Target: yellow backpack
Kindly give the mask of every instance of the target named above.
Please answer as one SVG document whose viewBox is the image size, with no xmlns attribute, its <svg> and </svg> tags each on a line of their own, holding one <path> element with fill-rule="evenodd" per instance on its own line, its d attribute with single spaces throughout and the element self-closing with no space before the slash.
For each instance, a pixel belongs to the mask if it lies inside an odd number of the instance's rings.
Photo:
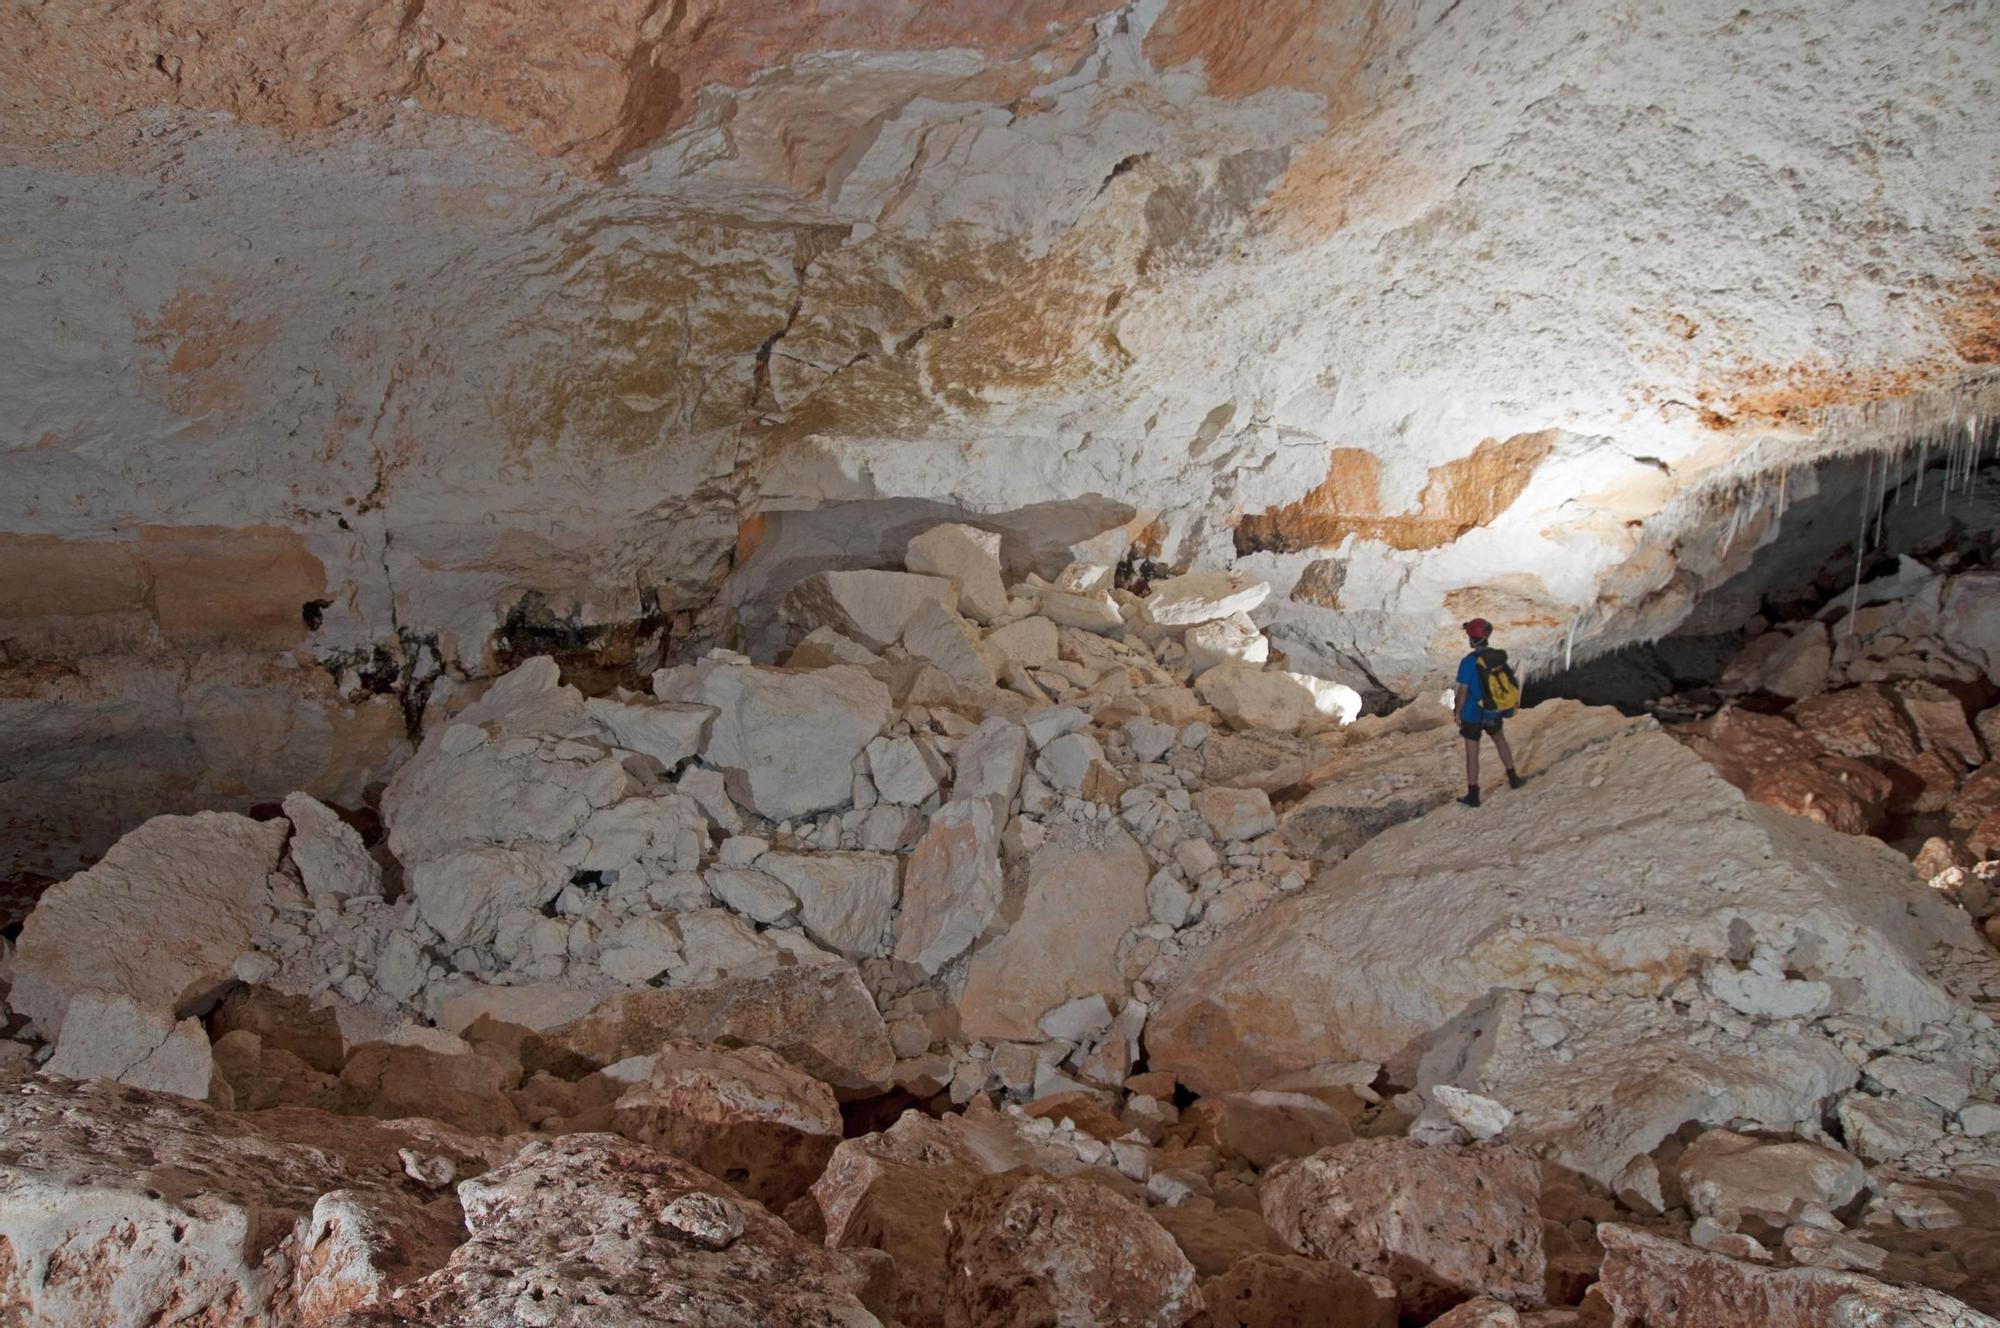
<svg viewBox="0 0 2000 1328">
<path fill-rule="evenodd" d="M 1520 684 L 1509 662 L 1505 651 L 1489 647 L 1483 647 L 1475 653 L 1481 685 L 1481 708 L 1490 714 L 1506 718 L 1515 715 L 1521 699 Z"/>
</svg>

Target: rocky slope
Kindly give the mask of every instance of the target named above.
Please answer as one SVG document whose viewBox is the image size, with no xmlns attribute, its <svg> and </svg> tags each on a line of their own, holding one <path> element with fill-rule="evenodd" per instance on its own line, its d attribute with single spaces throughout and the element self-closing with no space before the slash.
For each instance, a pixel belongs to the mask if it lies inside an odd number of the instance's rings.
<svg viewBox="0 0 2000 1328">
<path fill-rule="evenodd" d="M 1667 632 L 1772 537 L 1777 473 L 1838 449 L 1988 440 L 1995 360 L 1992 26 L 1964 4 L 1812 6 L 1752 14 L 1729 2 L 1537 5 L 1281 0 L 1248 25 L 1217 0 L 754 4 L 124 4 L 46 0 L 1 11 L 0 167 L 8 196 L 0 352 L 0 770 L 8 871 L 64 877 L 150 813 L 248 807 L 297 788 L 351 806 L 409 753 L 409 717 L 439 678 L 489 678 L 539 652 L 642 678 L 663 650 L 746 647 L 808 548 L 820 566 L 888 566 L 917 527 L 973 512 L 1008 534 L 1013 571 L 1058 571 L 1038 554 L 1129 520 L 1167 568 L 1240 564 L 1278 589 L 1267 615 L 1296 659 L 1357 687 L 1410 696 L 1451 650 L 1438 626 L 1480 612 L 1546 658 Z M 1762 474 L 1773 478 L 1753 512 L 1715 495 Z"/>
<path fill-rule="evenodd" d="M 303 794 L 263 821 L 224 812 L 155 818 L 42 898 L 5 961 L 12 1039 L 0 1043 L 0 1301 L 20 1323 L 201 1321 L 377 1327 L 476 1322 L 929 1325 L 1675 1325 L 1991 1325 L 2000 1306 L 2000 956 L 1964 907 L 1886 846 L 1762 805 L 1651 721 L 1550 701 L 1515 722 L 1525 787 L 1456 806 L 1460 745 L 1435 701 L 1368 719 L 1338 684 L 1262 663 L 1271 643 L 1244 618 L 1270 589 L 1229 573 L 1161 579 L 1143 597 L 1106 585 L 1117 556 L 1090 546 L 1053 581 L 1008 582 L 979 531 L 940 525 L 911 541 L 904 570 L 814 576 L 784 603 L 795 641 L 782 668 L 719 651 L 655 675 L 652 693 L 585 697 L 545 658 L 441 699 L 368 834 Z"/>
</svg>

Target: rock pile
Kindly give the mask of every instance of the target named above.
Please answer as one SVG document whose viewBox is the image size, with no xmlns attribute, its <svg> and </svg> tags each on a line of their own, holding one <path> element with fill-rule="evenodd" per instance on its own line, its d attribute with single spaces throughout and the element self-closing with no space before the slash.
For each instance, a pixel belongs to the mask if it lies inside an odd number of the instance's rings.
<svg viewBox="0 0 2000 1328">
<path fill-rule="evenodd" d="M 1652 724 L 1562 701 L 1522 713 L 1515 752 L 1530 783 L 1475 810 L 1454 805 L 1458 743 L 1435 705 L 1360 720 L 1353 692 L 1282 668 L 1253 624 L 1260 583 L 1194 573 L 1126 594 L 1103 547 L 1052 581 L 1006 582 L 994 537 L 951 525 L 917 537 L 904 570 L 817 574 L 787 601 L 798 641 L 781 668 L 718 650 L 655 675 L 651 692 L 584 697 L 543 658 L 435 709 L 420 747 L 383 794 L 381 843 L 301 794 L 277 817 L 158 818 L 44 898 L 6 961 L 15 1036 L 0 1059 L 0 1284 L 29 1323 L 136 1322 L 210 1306 L 282 1324 L 648 1321 L 950 1324 L 1651 1323 L 1671 1297 L 1760 1295 L 1816 1315 L 1835 1302 L 1971 1316 L 2000 1304 L 1987 1238 L 2000 1236 L 2000 965 L 1956 898 L 1916 883 L 1898 855 L 1760 805 Z"/>
</svg>

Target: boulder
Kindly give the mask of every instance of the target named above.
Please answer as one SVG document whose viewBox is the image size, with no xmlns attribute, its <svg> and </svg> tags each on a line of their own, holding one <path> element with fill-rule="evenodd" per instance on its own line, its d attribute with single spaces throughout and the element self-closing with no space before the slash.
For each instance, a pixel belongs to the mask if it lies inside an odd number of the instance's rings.
<svg viewBox="0 0 2000 1328">
<path fill-rule="evenodd" d="M 1951 646 L 1954 652 L 1982 666 L 1989 681 L 2000 684 L 2000 569 L 1988 567 L 1970 570 L 1951 577 L 1944 594 L 1936 635 Z"/>
<path fill-rule="evenodd" d="M 901 914 L 897 924 L 896 958 L 931 975 L 981 939 L 998 914 L 1005 886 L 999 852 L 999 834 L 991 800 L 983 797 L 972 800 L 953 799 L 930 818 L 928 828 L 904 864 Z M 1008 724 L 1018 751 L 1020 726 Z M 961 770 L 966 749 L 960 746 Z M 974 788 L 989 782 L 981 778 Z M 1018 780 L 1018 758 L 1014 768 Z"/>
<path fill-rule="evenodd" d="M 1008 600 L 1000 557 L 1001 535 L 956 523 L 936 526 L 913 538 L 907 546 L 904 563 L 908 572 L 946 578 L 958 589 L 958 608 L 980 623 L 992 623 L 1006 614 Z"/>
<path fill-rule="evenodd" d="M 1087 1180 L 1012 1173 L 982 1179 L 952 1207 L 946 1219 L 946 1265 L 949 1270 L 945 1322 L 951 1328 L 1017 1328 L 1056 1323 L 1117 1323 L 1135 1328 L 1177 1328 L 1193 1319 L 1201 1307 L 1195 1271 L 1169 1234 L 1137 1204 Z"/>
<path fill-rule="evenodd" d="M 1225 1271 L 1199 1283 L 1206 1316 L 1200 1323 L 1218 1328 L 1294 1328 L 1309 1324 L 1321 1328 L 1396 1328 L 1397 1311 L 1394 1287 L 1385 1280 L 1316 1259 L 1281 1253 L 1253 1253 L 1242 1256 Z"/>
<path fill-rule="evenodd" d="M 1298 1253 L 1387 1277 L 1395 1284 L 1403 1314 L 1423 1323 L 1473 1296 L 1485 1295 L 1522 1308 L 1542 1303 L 1547 1265 L 1539 1208 L 1540 1166 L 1529 1154 L 1509 1146 L 1422 1145 L 1408 1139 L 1379 1138 L 1354 1141 L 1274 1168 L 1259 1187 L 1262 1212 L 1276 1234 Z"/>
<path fill-rule="evenodd" d="M 1832 642 L 1825 624 L 1810 620 L 1789 631 L 1771 631 L 1752 640 L 1725 670 L 1720 685 L 1730 692 L 1766 692 L 1795 699 L 1812 696 L 1824 690 L 1832 660 Z"/>
<path fill-rule="evenodd" d="M 491 943 L 503 917 L 517 910 L 536 910 L 555 898 L 571 880 L 571 870 L 547 847 L 529 841 L 517 849 L 480 845 L 419 862 L 408 868 L 408 884 L 419 917 L 451 947 Z"/>
<path fill-rule="evenodd" d="M 1071 593 L 1054 589 L 1042 591 L 1040 602 L 1041 615 L 1059 626 L 1097 633 L 1116 632 L 1123 628 L 1124 620 L 1118 603 L 1108 591 L 1089 593 Z"/>
<path fill-rule="evenodd" d="M 1950 1015 L 1956 1003 L 1924 972 L 1929 955 L 1977 948 L 1965 915 L 1912 880 L 1907 861 L 1885 846 L 1844 836 L 1750 803 L 1703 762 L 1665 734 L 1640 731 L 1565 757 L 1508 804 L 1505 859 L 1494 858 L 1491 808 L 1445 807 L 1382 834 L 1321 876 L 1313 889 L 1280 901 L 1197 954 L 1176 977 L 1148 1027 L 1150 1068 L 1171 1070 L 1201 1094 L 1243 1088 L 1329 1058 L 1407 1063 L 1427 1039 L 1501 987 L 1655 998 L 1690 971 L 1727 958 L 1748 936 L 1781 959 L 1797 950 L 1834 985 L 1846 1011 L 1910 1033 Z"/>
<path fill-rule="evenodd" d="M 1004 818 L 1019 788 L 1026 765 L 1026 730 L 1018 723 L 1002 717 L 989 717 L 960 741 L 953 755 L 954 772 L 950 796 L 956 801 L 985 799 L 998 817 Z"/>
<path fill-rule="evenodd" d="M 899 641 L 912 616 L 927 603 L 956 608 L 959 591 L 945 577 L 890 571 L 864 570 L 820 572 L 803 579 L 785 597 L 780 608 L 786 622 L 802 634 L 827 626 L 878 652 Z"/>
<path fill-rule="evenodd" d="M 1276 819 L 1268 796 L 1262 790 L 1216 787 L 1203 789 L 1194 795 L 1194 804 L 1215 839 L 1222 841 L 1239 841 L 1257 838 L 1276 829 Z"/>
<path fill-rule="evenodd" d="M 587 716 L 608 744 L 655 758 L 669 771 L 701 752 L 716 711 L 708 706 L 666 703 L 647 704 L 631 703 L 609 698 L 591 698 L 584 702 Z"/>
<path fill-rule="evenodd" d="M 1915 758 L 1920 750 L 1915 731 L 1886 688 L 1879 686 L 1858 686 L 1821 694 L 1800 702 L 1789 711 L 1791 717 L 1825 752 L 1858 759 L 1877 758 L 1899 763 Z"/>
<path fill-rule="evenodd" d="M 1828 1328 L 1835 1325 L 1907 1325 L 1911 1328 L 1982 1328 L 1993 1321 L 1943 1293 L 1919 1287 L 1897 1287 L 1854 1273 L 1807 1267 L 1770 1268 L 1684 1245 L 1663 1235 L 1608 1223 L 1597 1230 L 1604 1249 L 1600 1287 L 1619 1324 L 1637 1328 L 1663 1328 L 1699 1324 L 1704 1328 Z"/>
<path fill-rule="evenodd" d="M 208 1036 L 197 1018 L 175 1020 L 171 1012 L 143 1005 L 123 994 L 83 991 L 73 996 L 53 1053 L 43 1068 L 47 1073 L 80 1080 L 107 1079 L 138 1088 L 204 1101 L 211 1096 L 214 1068 Z"/>
<path fill-rule="evenodd" d="M 1003 660 L 1011 660 L 1030 668 L 1041 668 L 1054 662 L 1058 658 L 1059 630 L 1055 622 L 1043 616 L 1029 616 L 995 629 L 984 638 L 984 645 Z"/>
<path fill-rule="evenodd" d="M 324 804 L 304 793 L 295 791 L 283 800 L 283 810 L 293 829 L 287 849 L 309 899 L 320 908 L 354 897 L 380 895 L 382 880 L 381 868 L 368 853 L 361 835 Z"/>
<path fill-rule="evenodd" d="M 889 723 L 895 711 L 888 689 L 859 668 L 843 665 L 801 674 L 747 666 L 712 668 L 699 682 L 692 695 L 717 711 L 703 759 L 729 776 L 729 793 L 735 801 L 773 820 L 796 818 L 847 804 L 853 794 L 853 761 Z"/>
<path fill-rule="evenodd" d="M 830 627 L 819 627 L 806 634 L 783 659 L 784 666 L 791 669 L 817 669 L 839 664 L 847 664 L 866 667 L 880 662 L 881 656 Z"/>
<path fill-rule="evenodd" d="M 1189 629 L 1183 639 L 1190 676 L 1197 677 L 1211 668 L 1228 664 L 1262 666 L 1269 660 L 1269 641 L 1247 616 L 1239 613 L 1199 624 Z"/>
<path fill-rule="evenodd" d="M 715 868 L 706 873 L 704 877 L 711 892 L 720 902 L 733 911 L 766 925 L 778 923 L 792 916 L 797 910 L 799 900 L 787 886 L 760 870 L 752 868 Z"/>
<path fill-rule="evenodd" d="M 1236 729 L 1265 729 L 1282 733 L 1295 733 L 1303 727 L 1352 723 L 1362 709 L 1359 695 L 1351 688 L 1304 674 L 1260 669 L 1246 664 L 1226 664 L 1209 669 L 1194 683 L 1197 694 Z"/>
<path fill-rule="evenodd" d="M 1921 750 L 1936 753 L 1950 762 L 1961 780 L 1965 770 L 1980 765 L 1984 758 L 1979 739 L 1971 726 L 1964 703 L 1952 692 L 1932 682 L 1918 680 L 1897 682 L 1891 686 L 1897 704 L 1915 730 Z"/>
<path fill-rule="evenodd" d="M 528 1146 L 509 1162 L 458 1186 L 467 1237 L 443 1266 L 397 1291 L 392 1322 L 429 1325 L 537 1322 L 569 1328 L 614 1324 L 810 1324 L 833 1328 L 868 1328 L 879 1323 L 858 1298 L 868 1281 L 865 1271 L 845 1257 L 809 1244 L 761 1206 L 737 1197 L 728 1186 L 687 1163 L 611 1134 L 576 1134 Z"/>
<path fill-rule="evenodd" d="M 1259 1090 L 1202 1097 L 1185 1111 L 1175 1132 L 1193 1146 L 1212 1147 L 1225 1158 L 1239 1158 L 1260 1171 L 1290 1159 L 1304 1157 L 1352 1140 L 1355 1132 L 1345 1116 L 1320 1098 L 1298 1092 Z"/>
<path fill-rule="evenodd" d="M 934 601 L 922 604 L 911 615 L 902 633 L 901 644 L 911 658 L 929 662 L 961 688 L 990 689 L 997 683 L 994 668 L 983 647 L 978 631 L 964 618 L 943 604 Z"/>
<path fill-rule="evenodd" d="M 949 771 L 948 765 L 927 740 L 908 736 L 874 738 L 866 747 L 869 776 L 881 800 L 892 804 L 917 806 L 938 793 Z"/>
<path fill-rule="evenodd" d="M 1125 984 L 1116 959 L 1123 933 L 1148 922 L 1146 890 L 1151 867 L 1142 848 L 1116 824 L 1093 828 L 1066 826 L 1029 857 L 1019 912 L 1005 932 L 973 951 L 960 1001 L 960 1016 L 968 1037 L 1039 1041 L 1038 1021 L 1044 1012 L 1073 998 L 1093 993 L 1115 1000 L 1124 994 Z"/>
<path fill-rule="evenodd" d="M 1696 1138 L 1674 1165 L 1690 1210 L 1701 1216 L 1732 1214 L 1755 1217 L 1780 1228 L 1797 1220 L 1808 1204 L 1832 1211 L 1845 1207 L 1860 1193 L 1867 1176 L 1859 1159 L 1842 1151 L 1802 1141 L 1766 1142 L 1725 1129 L 1713 1129 Z"/>
<path fill-rule="evenodd" d="M 382 1042 L 364 1044 L 353 1050 L 339 1076 L 341 1098 L 346 1112 L 392 1120 L 421 1115 L 470 1133 L 509 1134 L 524 1127 L 506 1091 L 520 1082 L 519 1066 L 452 1039 L 458 1046 L 451 1051 Z"/>
<path fill-rule="evenodd" d="M 885 1026 L 859 973 L 844 963 L 784 968 L 763 977 L 729 980 L 702 986 L 645 989 L 620 993 L 600 1002 L 588 1015 L 538 1033 L 523 1043 L 524 1068 L 582 1072 L 653 1051 L 667 1038 L 767 1047 L 814 1078 L 842 1090 L 880 1090 L 890 1082 L 895 1061 Z"/>
<path fill-rule="evenodd" d="M 889 953 L 898 896 L 898 860 L 892 856 L 869 853 L 829 853 L 801 854 L 772 852 L 759 857 L 757 869 L 783 883 L 799 901 L 799 917 L 807 932 L 821 943 L 849 958 L 875 957 Z"/>
<path fill-rule="evenodd" d="M 421 1120 L 381 1122 L 292 1108 L 246 1113 L 216 1111 L 185 1099 L 114 1085 L 45 1078 L 0 1082 L 0 1284 L 8 1289 L 7 1322 L 25 1328 L 180 1322 L 323 1324 L 349 1312 L 381 1307 L 393 1289 L 440 1266 L 463 1236 L 454 1191 L 412 1185 L 403 1155 L 434 1163 L 433 1174 L 477 1175 L 519 1145 L 469 1138 Z"/>
<path fill-rule="evenodd" d="M 1241 572 L 1212 571 L 1192 573 L 1155 582 L 1143 603 L 1150 621 L 1161 626 L 1188 626 L 1248 613 L 1269 598 L 1271 588 L 1268 582 Z"/>
<path fill-rule="evenodd" d="M 647 1080 L 618 1098 L 611 1111 L 610 1128 L 624 1137 L 668 1153 L 726 1181 L 738 1192 L 775 1210 L 802 1196 L 822 1171 L 842 1135 L 842 1118 L 832 1090 L 763 1047 L 730 1048 L 676 1039 L 660 1045 Z"/>
<path fill-rule="evenodd" d="M 235 814 L 203 812 L 190 816 L 157 816 L 121 838 L 95 866 L 47 889 L 26 920 L 15 948 L 9 1004 L 51 1042 L 58 1040 L 70 999 L 84 990 L 131 997 L 140 1006 L 177 1015 L 200 1013 L 232 983 L 235 958 L 253 947 L 256 934 L 275 904 L 271 881 L 291 827 L 283 820 L 260 822 Z"/>
</svg>

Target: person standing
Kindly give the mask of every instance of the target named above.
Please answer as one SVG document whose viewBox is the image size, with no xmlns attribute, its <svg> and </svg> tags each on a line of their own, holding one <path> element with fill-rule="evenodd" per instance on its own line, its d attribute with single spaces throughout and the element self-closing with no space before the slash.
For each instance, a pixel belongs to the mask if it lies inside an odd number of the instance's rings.
<svg viewBox="0 0 2000 1328">
<path fill-rule="evenodd" d="M 1457 801 L 1472 808 L 1480 805 L 1479 765 L 1481 736 L 1490 736 L 1503 765 L 1510 788 L 1519 788 L 1524 782 L 1516 770 L 1513 755 L 1503 732 L 1504 720 L 1515 713 L 1520 699 L 1519 685 L 1504 652 L 1491 647 L 1492 624 L 1481 617 L 1462 623 L 1470 648 L 1458 668 L 1454 707 L 1465 748 L 1467 793 Z"/>
</svg>

